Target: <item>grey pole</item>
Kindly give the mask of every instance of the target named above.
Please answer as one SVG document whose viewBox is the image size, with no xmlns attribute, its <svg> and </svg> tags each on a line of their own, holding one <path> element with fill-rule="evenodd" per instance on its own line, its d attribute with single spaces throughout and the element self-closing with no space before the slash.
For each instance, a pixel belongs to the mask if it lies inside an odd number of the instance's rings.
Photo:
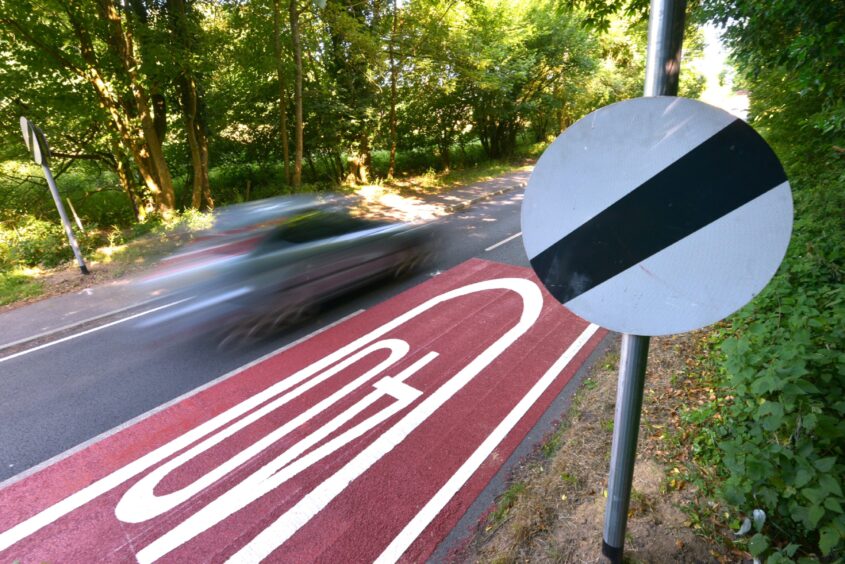
<svg viewBox="0 0 845 564">
<path fill-rule="evenodd" d="M 21 130 L 25 144 L 32 156 L 35 163 L 41 165 L 68 240 L 82 273 L 86 275 L 90 273 L 84 261 L 59 194 L 49 167 L 50 155 L 50 148 L 42 131 L 31 123 L 26 117 L 20 116 L 20 123 Z"/>
<path fill-rule="evenodd" d="M 617 395 L 602 549 L 603 554 L 613 563 L 621 563 L 624 549 L 624 543 L 638 435 L 649 344 L 649 336 L 623 334 L 622 338 Z M 686 0 L 651 0 L 649 24 L 648 49 L 644 96 L 677 95 L 686 5 Z"/>
<path fill-rule="evenodd" d="M 686 0 L 651 0 L 648 37 L 648 47 L 644 96 L 677 96 L 683 38 Z"/>
<path fill-rule="evenodd" d="M 612 562 L 622 562 L 622 557 L 636 451 L 649 343 L 649 337 L 625 334 L 622 338 L 619 373 L 610 466 L 602 552 Z"/>
<path fill-rule="evenodd" d="M 42 168 L 50 189 L 51 194 L 58 210 L 66 235 L 82 273 L 86 275 L 90 273 L 85 263 L 78 245 L 72 230 L 71 225 L 61 200 L 53 177 L 49 168 L 46 164 L 42 163 Z"/>
</svg>

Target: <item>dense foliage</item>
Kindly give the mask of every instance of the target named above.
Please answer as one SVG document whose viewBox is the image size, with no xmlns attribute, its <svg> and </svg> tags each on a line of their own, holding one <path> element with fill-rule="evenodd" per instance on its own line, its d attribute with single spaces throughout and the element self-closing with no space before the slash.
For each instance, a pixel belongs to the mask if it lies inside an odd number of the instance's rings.
<svg viewBox="0 0 845 564">
<path fill-rule="evenodd" d="M 645 34 L 643 25 L 616 18 L 607 19 L 604 32 L 587 25 L 586 16 L 573 4 L 555 1 L 497 0 L 475 1 L 429 0 L 398 1 L 222 0 L 91 0 L 69 3 L 59 0 L 7 0 L 0 5 L 0 175 L 2 221 L 26 212 L 42 218 L 52 213 L 37 168 L 29 166 L 18 128 L 18 116 L 24 114 L 44 130 L 53 147 L 59 184 L 87 220 L 102 224 L 126 224 L 152 213 L 184 208 L 211 208 L 214 204 L 299 189 L 303 183 L 369 182 L 376 177 L 472 162 L 474 147 L 480 147 L 487 159 L 512 156 L 519 140 L 543 140 L 587 112 L 609 102 L 639 94 Z M 214 182 L 240 170 L 232 182 Z"/>
<path fill-rule="evenodd" d="M 727 26 L 725 35 L 743 84 L 751 91 L 751 122 L 762 131 L 786 165 L 795 200 L 795 220 L 792 242 L 782 267 L 770 285 L 753 303 L 733 318 L 721 338 L 722 398 L 730 399 L 709 431 L 718 439 L 700 454 L 703 460 L 716 463 L 721 475 L 721 492 L 725 500 L 745 516 L 759 508 L 767 512 L 766 524 L 743 545 L 754 555 L 769 562 L 835 560 L 845 556 L 845 290 L 845 130 L 845 4 L 834 2 L 760 2 L 709 0 L 703 4 L 708 17 Z"/>
</svg>

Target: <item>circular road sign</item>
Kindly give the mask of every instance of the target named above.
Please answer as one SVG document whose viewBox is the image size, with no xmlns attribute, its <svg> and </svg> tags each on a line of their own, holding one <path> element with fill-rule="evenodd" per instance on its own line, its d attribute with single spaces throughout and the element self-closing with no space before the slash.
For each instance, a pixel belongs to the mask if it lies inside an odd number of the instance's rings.
<svg viewBox="0 0 845 564">
<path fill-rule="evenodd" d="M 578 316 L 615 331 L 648 336 L 685 332 L 719 321 L 744 305 L 765 287 L 778 268 L 790 240 L 793 210 L 791 192 L 784 170 L 770 147 L 747 123 L 722 110 L 687 98 L 651 97 L 630 100 L 604 107 L 583 118 L 558 137 L 539 159 L 528 184 L 522 209 L 523 242 L 534 271 L 552 294 Z"/>
<path fill-rule="evenodd" d="M 50 150 L 45 137 L 41 129 L 34 125 L 25 117 L 21 115 L 20 120 L 20 125 L 25 144 L 32 155 L 35 163 L 41 165 L 49 165 L 50 155 Z"/>
</svg>

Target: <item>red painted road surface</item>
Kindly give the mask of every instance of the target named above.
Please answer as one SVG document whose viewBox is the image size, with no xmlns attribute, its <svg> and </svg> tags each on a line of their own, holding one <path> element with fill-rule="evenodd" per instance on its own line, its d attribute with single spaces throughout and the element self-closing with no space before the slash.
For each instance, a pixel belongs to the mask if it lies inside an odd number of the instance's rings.
<svg viewBox="0 0 845 564">
<path fill-rule="evenodd" d="M 215 561 L 364 562 L 421 561 L 433 552 L 606 333 L 567 312 L 539 286 L 531 270 L 474 259 L 292 348 L 259 363 L 103 439 L 26 478 L 12 481 L 0 491 L 0 561 Z"/>
</svg>

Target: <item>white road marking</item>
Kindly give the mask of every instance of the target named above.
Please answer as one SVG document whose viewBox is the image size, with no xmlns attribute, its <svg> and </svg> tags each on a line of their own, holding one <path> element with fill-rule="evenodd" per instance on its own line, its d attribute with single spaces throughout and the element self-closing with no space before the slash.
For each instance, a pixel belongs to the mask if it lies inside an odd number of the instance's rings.
<svg viewBox="0 0 845 564">
<path fill-rule="evenodd" d="M 142 312 L 78 333 L 53 341 L 0 358 L 0 363 L 67 341 L 137 318 L 168 308 L 192 298 L 187 298 L 179 300 Z"/>
<path fill-rule="evenodd" d="M 309 380 L 232 424 L 211 435 L 196 445 L 160 466 L 134 484 L 122 497 L 115 508 L 115 516 L 123 522 L 139 523 L 153 518 L 177 506 L 208 487 L 282 439 L 363 385 L 406 355 L 410 347 L 405 341 L 394 339 L 385 339 L 362 350 L 318 376 Z M 366 373 L 273 431 L 183 488 L 164 494 L 156 494 L 155 490 L 161 481 L 172 472 L 249 425 L 269 414 L 363 358 L 381 349 L 391 352 L 388 357 Z M 290 451 L 307 450 L 307 448 L 297 449 L 298 443 L 275 460 L 283 460 L 271 474 L 286 464 L 299 454 L 289 455 Z M 321 429 L 299 442 L 311 447 Z"/>
<path fill-rule="evenodd" d="M 0 535 L 0 550 L 5 549 L 192 444 L 281 392 L 299 384 L 310 388 L 309 376 L 321 380 L 320 372 L 340 361 L 342 365 L 367 352 L 366 345 L 378 347 L 387 342 L 373 343 L 378 338 L 440 303 L 475 292 L 502 288 L 514 291 L 522 297 L 524 308 L 518 322 L 496 341 L 361 453 L 258 535 L 233 557 L 232 561 L 267 556 L 319 512 L 353 481 L 391 450 L 533 325 L 539 315 L 542 298 L 536 285 L 527 280 L 510 278 L 481 282 L 453 290 L 427 301 L 258 394 L 43 511 Z M 392 561 L 399 557 L 436 516 L 594 334 L 598 327 L 591 324 L 563 354 L 434 497 L 406 527 L 380 557 L 380 561 Z M 270 477 L 260 472 L 233 489 L 254 500 L 300 471 L 347 442 L 363 431 L 357 427 L 318 449 L 312 460 L 307 456 L 275 475 L 290 460 L 285 460 L 269 469 Z M 194 523 L 195 515 L 135 555 L 142 562 L 152 561 L 193 537 L 210 523 Z M 392 415 L 419 396 L 419 391 L 401 384 L 405 377 L 436 357 L 436 353 L 430 353 L 396 377 L 376 382 L 374 395 L 390 394 L 401 401 L 384 415 Z M 314 335 L 327 327 L 230 373 L 203 387 L 206 388 Z M 217 522 L 232 512 L 233 507 L 227 507 L 220 513 L 205 521 Z M 385 420 L 380 415 L 360 425 L 366 429 Z M 224 494 L 216 503 L 231 506 L 230 496 Z M 345 414 L 327 426 L 334 429 L 345 421 Z M 130 317 L 136 317 L 179 303 L 175 302 Z M 167 404 L 172 405 L 200 391 L 196 390 Z M 302 452 L 284 453 L 281 458 L 294 458 Z M 134 422 L 161 410 L 163 406 L 138 418 Z"/>
<path fill-rule="evenodd" d="M 164 451 L 160 448 L 68 497 L 28 519 L 0 534 L 0 552 L 48 525 L 154 465 L 173 453 Z M 324 332 L 363 312 L 363 308 L 348 315 L 293 342 L 279 348 L 179 397 L 174 399 L 63 453 L 0 484 L 0 489 L 19 481 L 90 446 L 142 421 L 147 418 L 197 394 L 319 334 Z M 203 425 L 188 434 L 195 440 L 203 435 Z M 193 442 L 189 440 L 186 444 Z"/>
<path fill-rule="evenodd" d="M 297 503 L 261 532 L 227 561 L 231 563 L 253 563 L 265 559 L 321 511 L 353 482 L 402 441 L 533 326 L 540 314 L 543 298 L 538 287 L 531 281 L 519 278 L 504 278 L 476 283 L 444 293 L 411 310 L 340 350 L 335 354 L 371 341 L 442 302 L 475 292 L 497 289 L 511 290 L 522 298 L 523 309 L 518 322 L 491 345 L 457 372 L 439 388 L 423 400 L 392 427 L 386 431 L 333 475 L 309 492 Z M 259 484 L 262 490 L 250 492 L 254 499 L 275 487 L 276 475 Z M 145 553 L 154 543 L 137 554 L 139 562 L 147 563 L 153 561 Z M 195 535 L 206 529 L 199 526 L 191 533 Z M 149 556 L 158 557 L 160 553 L 151 553 Z"/>
<path fill-rule="evenodd" d="M 498 445 L 528 411 L 531 407 L 575 357 L 600 327 L 591 323 L 556 361 L 466 461 L 433 497 L 395 538 L 376 560 L 376 564 L 384 564 L 396 562 L 434 519 L 459 490 L 478 469 Z"/>
<path fill-rule="evenodd" d="M 493 290 L 511 290 L 522 298 L 523 309 L 518 322 L 426 399 L 345 466 L 259 534 L 232 558 L 256 561 L 282 544 L 322 509 L 352 482 L 401 441 L 534 325 L 540 314 L 543 298 L 537 284 L 522 278 L 502 278 L 474 283 L 441 294 L 400 315 L 315 362 L 170 441 L 0 534 L 0 551 L 4 550 L 220 429 L 268 401 L 311 378 L 374 342 L 384 335 L 443 302 L 478 292 Z M 135 555 L 139 562 L 149 562 L 205 531 L 204 523 L 189 518 Z M 286 480 L 283 474 L 265 477 L 258 470 L 259 487 L 246 492 L 255 501 L 275 486 L 273 479 Z M 224 493 L 219 499 L 224 510 L 237 511 L 237 499 L 233 504 Z M 219 513 L 215 512 L 214 519 L 219 521 Z M 250 476 L 245 481 L 252 485 Z M 196 517 L 206 517 L 200 512 Z"/>
<path fill-rule="evenodd" d="M 515 234 L 485 249 L 485 252 L 488 252 L 492 250 L 513 240 L 522 235 L 522 231 Z"/>
</svg>

